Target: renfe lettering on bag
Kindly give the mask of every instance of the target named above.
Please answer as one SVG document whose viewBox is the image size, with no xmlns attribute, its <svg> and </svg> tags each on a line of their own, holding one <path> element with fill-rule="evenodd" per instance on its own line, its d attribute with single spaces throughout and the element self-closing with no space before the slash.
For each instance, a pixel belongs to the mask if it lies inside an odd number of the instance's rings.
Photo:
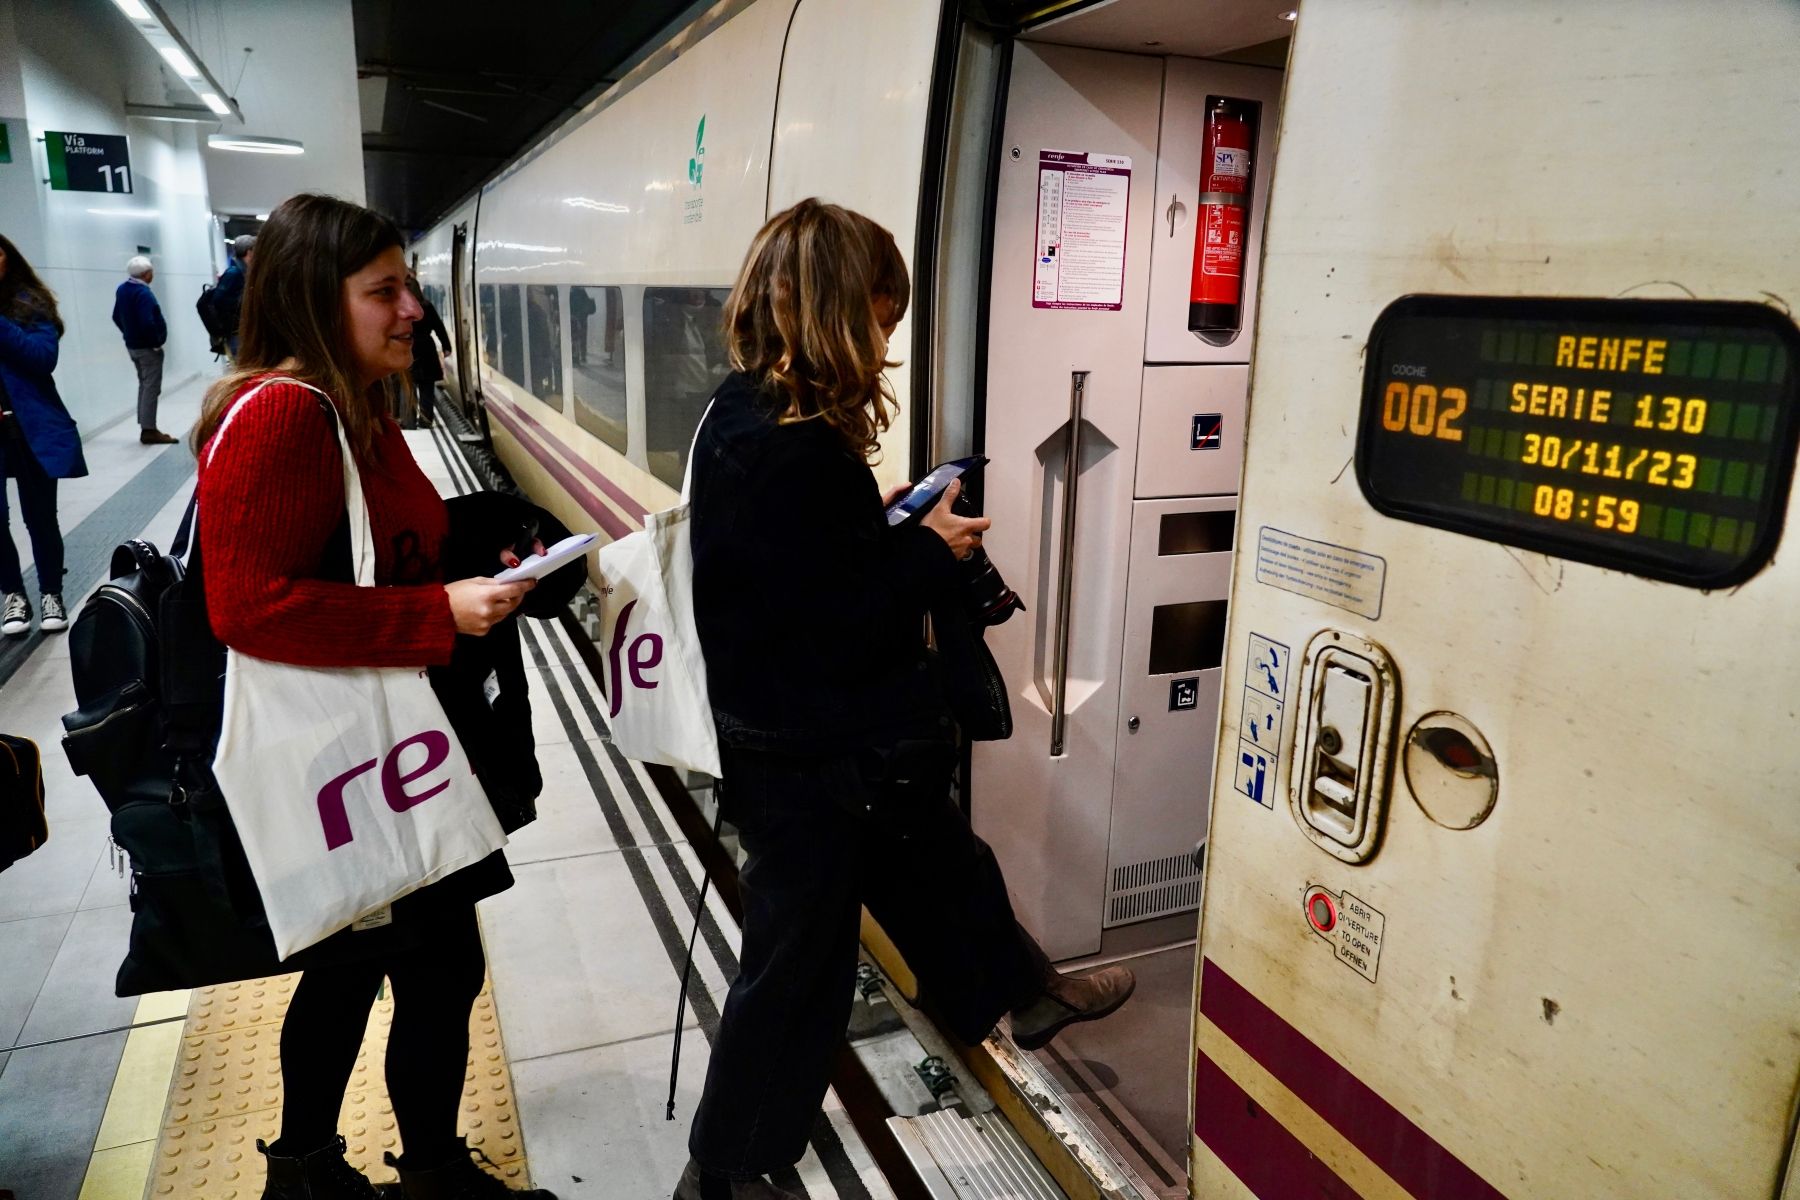
<svg viewBox="0 0 1800 1200">
<path fill-rule="evenodd" d="M 659 682 L 645 673 L 660 664 L 663 656 L 663 638 L 657 634 L 646 631 L 629 642 L 628 661 L 631 682 L 634 687 L 645 690 L 654 690 Z M 625 650 L 630 618 L 638 602 L 634 600 L 625 606 L 615 626 L 608 657 L 608 687 L 611 717 L 616 717 L 621 710 L 624 691 L 622 684 L 621 655 Z"/>
<path fill-rule="evenodd" d="M 427 730 L 401 741 L 388 751 L 384 759 L 369 759 L 331 780 L 320 789 L 317 798 L 319 812 L 328 851 L 350 843 L 353 837 L 346 807 L 345 789 L 352 780 L 381 765 L 380 777 L 382 794 L 389 808 L 396 813 L 405 812 L 449 788 L 448 778 L 417 793 L 407 791 L 407 785 L 428 775 L 444 764 L 449 755 L 450 740 L 446 732 Z M 402 774 L 401 753 L 414 744 L 425 749 L 425 761 Z"/>
</svg>

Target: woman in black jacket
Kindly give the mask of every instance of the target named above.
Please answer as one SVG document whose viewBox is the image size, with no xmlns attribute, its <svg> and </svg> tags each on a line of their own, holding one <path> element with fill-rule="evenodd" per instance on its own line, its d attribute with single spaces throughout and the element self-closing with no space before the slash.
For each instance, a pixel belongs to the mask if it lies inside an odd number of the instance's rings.
<svg viewBox="0 0 1800 1200">
<path fill-rule="evenodd" d="M 907 308 L 911 284 L 892 236 L 864 216 L 810 199 L 772 218 L 754 240 L 724 314 L 732 367 L 698 433 L 693 470 L 694 607 L 722 749 L 724 810 L 748 855 L 738 881 L 745 916 L 740 971 L 725 1004 L 676 1200 L 792 1200 L 762 1177 L 799 1161 L 818 1112 L 852 1000 L 861 906 L 866 905 L 900 949 L 953 1033 L 975 1043 L 1009 1012 L 1014 1042 L 1036 1049 L 1070 1023 L 1108 1015 L 1128 998 L 1134 981 L 1125 967 L 1061 977 L 1013 917 L 999 865 L 950 797 L 955 729 L 927 665 L 923 614 L 963 588 L 957 560 L 977 546 L 988 521 L 954 515 L 952 490 L 921 522 L 890 529 L 870 463 L 897 407 L 885 379 L 887 341 Z"/>
</svg>

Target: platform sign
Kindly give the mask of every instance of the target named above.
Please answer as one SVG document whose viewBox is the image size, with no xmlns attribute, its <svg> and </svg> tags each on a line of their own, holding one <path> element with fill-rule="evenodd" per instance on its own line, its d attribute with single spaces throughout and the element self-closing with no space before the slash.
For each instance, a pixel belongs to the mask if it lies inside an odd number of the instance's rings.
<svg viewBox="0 0 1800 1200">
<path fill-rule="evenodd" d="M 1356 468 L 1366 498 L 1387 515 L 1688 586 L 1719 589 L 1744 581 L 1768 561 L 1780 539 L 1800 427 L 1800 328 L 1771 306 L 1736 302 L 1413 296 L 1392 303 L 1376 322 L 1367 358 Z"/>
<path fill-rule="evenodd" d="M 119 135 L 46 131 L 45 140 L 50 186 L 54 190 L 129 194 L 133 191 L 127 137 Z"/>
</svg>

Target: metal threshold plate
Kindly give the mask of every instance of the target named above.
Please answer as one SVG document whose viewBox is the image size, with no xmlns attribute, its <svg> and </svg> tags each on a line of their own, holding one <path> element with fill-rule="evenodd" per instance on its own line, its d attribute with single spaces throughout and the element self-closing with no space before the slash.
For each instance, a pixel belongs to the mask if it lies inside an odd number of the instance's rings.
<svg viewBox="0 0 1800 1200">
<path fill-rule="evenodd" d="M 966 1116 L 952 1108 L 916 1117 L 892 1117 L 886 1122 L 934 1200 L 1066 1200 L 1066 1196 L 1029 1151 L 1013 1129 L 998 1114 Z"/>
</svg>

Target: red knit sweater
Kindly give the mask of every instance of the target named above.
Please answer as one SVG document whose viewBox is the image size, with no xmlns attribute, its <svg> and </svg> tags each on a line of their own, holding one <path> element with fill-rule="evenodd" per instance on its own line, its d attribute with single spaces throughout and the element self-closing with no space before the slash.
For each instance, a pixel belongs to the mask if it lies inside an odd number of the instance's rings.
<svg viewBox="0 0 1800 1200">
<path fill-rule="evenodd" d="M 445 504 L 414 461 L 397 424 L 384 416 L 370 456 L 359 468 L 374 536 L 376 588 L 319 580 L 327 543 L 345 512 L 341 451 L 315 393 L 291 384 L 271 384 L 251 400 L 220 435 L 200 453 L 199 522 L 208 612 L 214 632 L 226 645 L 255 657 L 315 667 L 397 667 L 447 664 L 456 632 L 447 594 L 441 585 L 440 550 L 449 528 Z"/>
</svg>

